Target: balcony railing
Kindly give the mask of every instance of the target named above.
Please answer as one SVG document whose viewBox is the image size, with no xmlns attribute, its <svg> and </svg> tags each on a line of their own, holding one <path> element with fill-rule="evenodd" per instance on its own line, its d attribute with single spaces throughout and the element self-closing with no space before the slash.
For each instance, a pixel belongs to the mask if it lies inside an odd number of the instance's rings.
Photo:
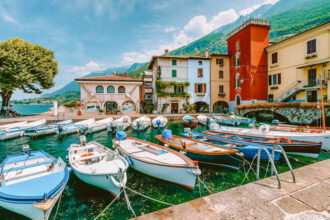
<svg viewBox="0 0 330 220">
<path fill-rule="evenodd" d="M 225 93 L 218 93 L 218 96 L 223 98 L 224 96 L 225 98 Z"/>
</svg>

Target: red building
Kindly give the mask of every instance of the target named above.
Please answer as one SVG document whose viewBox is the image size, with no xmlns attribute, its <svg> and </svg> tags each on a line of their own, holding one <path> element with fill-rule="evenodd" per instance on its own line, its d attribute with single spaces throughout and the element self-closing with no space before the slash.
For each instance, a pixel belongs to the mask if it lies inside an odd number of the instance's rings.
<svg viewBox="0 0 330 220">
<path fill-rule="evenodd" d="M 227 40 L 228 46 L 228 53 L 231 54 L 230 61 L 230 110 L 232 111 L 237 105 L 244 104 L 248 104 L 258 102 L 263 102 L 267 100 L 267 55 L 265 49 L 269 44 L 269 32 L 270 26 L 267 20 L 251 18 L 231 32 L 230 32 Z"/>
</svg>

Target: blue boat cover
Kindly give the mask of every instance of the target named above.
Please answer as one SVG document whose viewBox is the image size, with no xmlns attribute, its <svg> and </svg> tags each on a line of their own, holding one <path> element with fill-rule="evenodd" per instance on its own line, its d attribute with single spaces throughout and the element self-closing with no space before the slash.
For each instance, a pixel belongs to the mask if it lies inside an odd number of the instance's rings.
<svg viewBox="0 0 330 220">
<path fill-rule="evenodd" d="M 4 159 L 1 165 L 5 165 L 11 163 L 19 162 L 21 161 L 25 161 L 26 159 L 30 159 L 28 160 L 44 157 L 48 157 L 54 159 L 55 159 L 54 157 L 47 153 L 43 151 L 35 151 L 28 153 L 24 153 L 12 155 L 9 156 Z"/>
<path fill-rule="evenodd" d="M 183 117 L 183 120 L 190 121 L 192 121 L 194 119 L 191 115 L 187 115 Z"/>
<path fill-rule="evenodd" d="M 162 135 L 163 138 L 167 139 L 171 139 L 172 137 L 172 131 L 168 129 L 164 129 L 166 130 L 163 130 Z"/>
<path fill-rule="evenodd" d="M 124 140 L 126 139 L 127 135 L 124 131 L 120 131 L 116 132 L 116 137 L 119 141 Z"/>
</svg>

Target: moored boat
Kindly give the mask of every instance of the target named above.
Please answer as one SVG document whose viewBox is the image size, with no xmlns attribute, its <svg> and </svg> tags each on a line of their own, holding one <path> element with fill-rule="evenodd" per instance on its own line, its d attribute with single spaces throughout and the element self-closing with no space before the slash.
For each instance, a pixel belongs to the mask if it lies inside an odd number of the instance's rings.
<svg viewBox="0 0 330 220">
<path fill-rule="evenodd" d="M 55 131 L 55 133 L 59 135 L 60 136 L 62 136 L 75 133 L 84 132 L 87 130 L 88 125 L 94 123 L 96 119 L 92 118 L 90 119 L 89 119 L 77 122 L 72 124 L 64 125 L 58 125 Z"/>
<path fill-rule="evenodd" d="M 111 117 L 103 119 L 93 122 L 94 123 L 91 123 L 87 124 L 86 127 L 87 127 L 86 134 L 88 134 L 104 130 L 108 129 L 107 128 L 113 120 L 113 118 Z"/>
<path fill-rule="evenodd" d="M 220 124 L 223 124 L 235 126 L 239 126 L 241 122 L 239 122 L 241 121 L 234 118 L 228 116 L 222 115 L 214 115 L 212 116 L 215 121 L 216 122 Z"/>
<path fill-rule="evenodd" d="M 43 136 L 45 135 L 54 134 L 58 126 L 62 126 L 67 125 L 72 123 L 72 119 L 69 119 L 65 120 L 53 123 L 46 125 L 42 125 L 30 128 L 24 130 L 24 134 L 25 136 L 34 137 Z"/>
<path fill-rule="evenodd" d="M 0 199 L 0 206 L 4 208 L 32 219 L 41 220 L 49 219 L 48 218 L 53 208 L 63 192 L 68 181 L 69 177 L 69 169 L 61 158 L 56 159 L 56 158 L 43 151 L 34 151 L 32 152 L 26 152 L 19 154 L 8 156 L 1 164 Z"/>
<path fill-rule="evenodd" d="M 184 126 L 188 127 L 192 127 L 196 126 L 198 121 L 192 116 L 190 115 L 186 115 L 182 118 L 182 122 Z"/>
<path fill-rule="evenodd" d="M 215 163 L 220 166 L 236 171 L 239 169 L 240 164 L 242 157 L 238 150 L 227 147 L 221 146 L 215 144 L 202 142 L 202 141 L 195 140 L 188 138 L 172 135 L 171 130 L 164 130 L 161 135 L 154 136 L 157 140 L 186 155 L 190 158 L 194 160 L 206 162 Z"/>
<path fill-rule="evenodd" d="M 247 124 L 245 125 L 255 124 L 256 122 L 256 120 L 254 119 L 252 119 L 245 117 L 235 115 L 231 115 L 233 116 L 229 116 L 235 120 L 239 121 L 241 125 L 242 124 Z"/>
<path fill-rule="evenodd" d="M 246 142 L 251 143 L 266 145 L 268 146 L 281 145 L 284 150 L 288 154 L 303 156 L 307 157 L 316 158 L 318 157 L 321 150 L 322 143 L 320 142 L 314 142 L 295 140 L 288 139 L 284 138 L 280 138 L 260 137 L 249 135 L 231 134 L 231 133 L 212 131 L 205 131 L 201 133 L 203 133 L 209 135 L 225 138 L 231 140 L 237 140 Z"/>
<path fill-rule="evenodd" d="M 80 144 L 73 144 L 68 148 L 69 154 L 69 162 L 76 176 L 81 180 L 87 183 L 92 185 L 103 189 L 110 192 L 116 197 L 120 192 L 122 187 L 124 187 L 127 181 L 127 176 L 126 172 L 128 167 L 127 161 L 120 155 L 114 151 L 94 141 L 87 143 L 85 136 L 80 136 Z"/>
<path fill-rule="evenodd" d="M 150 118 L 146 116 L 141 116 L 143 117 L 140 117 L 136 119 L 132 122 L 132 125 L 131 125 L 134 130 L 139 131 L 145 130 L 146 128 L 150 127 L 151 123 L 151 119 Z"/>
<path fill-rule="evenodd" d="M 123 131 L 127 129 L 131 124 L 131 118 L 128 116 L 124 116 L 122 117 L 121 117 L 111 122 L 110 123 L 107 127 L 107 130 L 113 132 L 119 131 Z"/>
<path fill-rule="evenodd" d="M 129 163 L 131 167 L 143 173 L 154 177 L 160 179 L 180 185 L 190 190 L 194 189 L 197 176 L 201 173 L 197 165 L 190 159 L 184 155 L 165 147 L 142 140 L 126 136 L 125 132 L 117 132 L 116 139 L 113 139 L 114 147 L 118 149 L 121 155 L 124 156 Z"/>
<path fill-rule="evenodd" d="M 165 117 L 163 116 L 159 116 L 155 118 L 152 121 L 152 126 L 155 128 L 164 128 L 167 124 L 168 123 L 168 119 Z"/>
<path fill-rule="evenodd" d="M 26 125 L 27 121 L 21 121 L 23 122 L 18 122 L 7 124 L 2 125 L 1 124 L 0 129 L 11 128 L 16 127 L 20 127 Z"/>
<path fill-rule="evenodd" d="M 212 117 L 202 114 L 201 114 L 197 116 L 197 119 L 199 123 L 205 126 L 211 125 L 210 124 L 215 122 L 215 121 Z"/>
</svg>

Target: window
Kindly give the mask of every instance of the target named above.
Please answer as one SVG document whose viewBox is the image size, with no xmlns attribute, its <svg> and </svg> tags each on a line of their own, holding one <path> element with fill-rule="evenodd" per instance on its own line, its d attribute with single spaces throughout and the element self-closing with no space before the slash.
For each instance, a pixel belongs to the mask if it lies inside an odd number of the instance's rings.
<svg viewBox="0 0 330 220">
<path fill-rule="evenodd" d="M 172 77 L 177 77 L 177 71 L 176 70 L 172 70 Z"/>
<path fill-rule="evenodd" d="M 96 89 L 96 93 L 104 93 L 104 89 L 103 86 L 97 86 Z"/>
<path fill-rule="evenodd" d="M 203 77 L 203 70 L 204 69 L 200 68 L 198 70 L 198 77 Z"/>
<path fill-rule="evenodd" d="M 152 95 L 151 94 L 147 94 L 143 97 L 145 97 L 145 99 L 152 99 Z"/>
<path fill-rule="evenodd" d="M 216 59 L 216 64 L 220 65 L 218 66 L 223 66 L 224 64 L 224 63 L 223 59 Z"/>
<path fill-rule="evenodd" d="M 115 91 L 113 86 L 109 86 L 107 89 L 107 93 L 114 93 Z"/>
<path fill-rule="evenodd" d="M 119 86 L 118 91 L 118 93 L 125 93 L 125 87 L 123 86 Z"/>
<path fill-rule="evenodd" d="M 240 48 L 240 41 L 236 41 L 236 50 L 239 50 Z"/>
<path fill-rule="evenodd" d="M 184 91 L 184 86 L 176 86 L 175 84 L 174 88 L 174 92 L 181 93 L 185 92 Z"/>
<path fill-rule="evenodd" d="M 238 51 L 235 56 L 235 67 L 239 67 L 240 65 L 241 60 L 240 59 L 240 54 Z"/>
<path fill-rule="evenodd" d="M 317 43 L 316 39 L 312 39 L 312 40 L 307 41 L 307 55 L 312 54 L 317 52 Z"/>
<path fill-rule="evenodd" d="M 278 74 L 272 74 L 268 76 L 268 85 L 273 86 L 273 85 L 277 85 L 281 84 L 281 73 L 276 73 Z"/>
<path fill-rule="evenodd" d="M 275 52 L 271 54 L 271 64 L 277 64 L 278 62 L 278 52 Z"/>
<path fill-rule="evenodd" d="M 177 64 L 177 60 L 172 60 L 172 66 L 176 66 Z"/>
<path fill-rule="evenodd" d="M 240 95 L 237 95 L 236 98 L 236 104 L 237 106 L 241 104 L 241 100 Z"/>
<path fill-rule="evenodd" d="M 268 102 L 273 102 L 274 98 L 273 99 L 273 94 L 269 94 L 268 97 Z"/>
<path fill-rule="evenodd" d="M 206 84 L 204 83 L 196 83 L 195 86 L 195 93 L 206 93 Z"/>
<path fill-rule="evenodd" d="M 219 94 L 223 94 L 224 92 L 224 85 L 219 85 Z"/>
<path fill-rule="evenodd" d="M 235 88 L 240 88 L 240 75 L 238 72 L 235 77 Z"/>
<path fill-rule="evenodd" d="M 151 87 L 152 85 L 152 83 L 150 82 L 145 82 L 144 85 L 146 87 Z"/>
<path fill-rule="evenodd" d="M 219 70 L 219 78 L 224 78 L 224 71 L 223 70 Z"/>
<path fill-rule="evenodd" d="M 202 61 L 198 61 L 199 66 L 202 66 Z"/>
</svg>

